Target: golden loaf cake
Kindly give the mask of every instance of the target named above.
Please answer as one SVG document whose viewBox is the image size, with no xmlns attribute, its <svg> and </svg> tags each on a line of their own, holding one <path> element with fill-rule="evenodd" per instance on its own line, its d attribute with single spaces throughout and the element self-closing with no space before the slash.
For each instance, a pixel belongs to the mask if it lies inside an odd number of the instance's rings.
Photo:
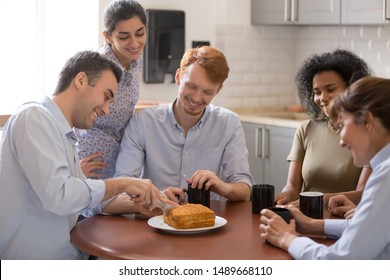
<svg viewBox="0 0 390 280">
<path fill-rule="evenodd" d="M 188 229 L 206 227 L 214 226 L 215 222 L 215 213 L 210 209 L 200 204 L 195 204 L 187 203 L 187 204 L 179 206 L 175 208 L 169 210 L 164 217 L 164 222 L 170 226 L 177 229 Z"/>
</svg>

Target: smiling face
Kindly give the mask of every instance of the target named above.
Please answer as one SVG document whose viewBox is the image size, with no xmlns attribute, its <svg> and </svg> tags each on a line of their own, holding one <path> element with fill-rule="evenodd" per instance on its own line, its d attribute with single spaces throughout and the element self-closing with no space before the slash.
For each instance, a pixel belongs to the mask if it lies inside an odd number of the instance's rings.
<svg viewBox="0 0 390 280">
<path fill-rule="evenodd" d="M 372 151 L 373 144 L 370 136 L 364 123 L 356 123 L 352 114 L 351 113 L 341 112 L 339 117 L 340 137 L 340 144 L 341 146 L 349 149 L 354 160 L 354 164 L 358 167 L 362 167 L 369 164 L 370 159 L 372 156 Z"/>
<path fill-rule="evenodd" d="M 116 95 L 117 85 L 117 81 L 114 74 L 110 70 L 102 71 L 102 76 L 94 80 L 92 86 L 88 84 L 88 80 L 86 75 L 79 80 L 80 86 L 80 92 L 72 116 L 72 122 L 74 127 L 84 129 L 88 129 L 92 127 L 98 116 L 104 115 L 108 115 L 110 103 L 112 103 Z"/>
<path fill-rule="evenodd" d="M 139 17 L 137 16 L 127 20 L 121 21 L 116 25 L 111 35 L 104 31 L 104 35 L 107 43 L 111 45 L 113 51 L 120 62 L 125 68 L 128 68 L 131 61 L 137 60 L 141 55 L 146 42 L 147 37 L 146 32 L 146 28 Z"/>
<path fill-rule="evenodd" d="M 210 82 L 207 77 L 205 69 L 204 69 L 195 62 L 185 69 L 180 78 L 180 70 L 176 71 L 176 83 L 179 87 L 178 105 L 185 113 L 190 115 L 195 116 L 201 117 L 207 105 L 210 104 L 213 99 L 218 93 L 222 86 L 218 83 L 218 84 Z"/>
<path fill-rule="evenodd" d="M 316 74 L 313 78 L 313 85 L 314 103 L 321 108 L 327 117 L 329 117 L 328 107 L 332 99 L 340 95 L 346 88 L 346 86 L 340 75 L 333 71 L 326 71 Z"/>
</svg>

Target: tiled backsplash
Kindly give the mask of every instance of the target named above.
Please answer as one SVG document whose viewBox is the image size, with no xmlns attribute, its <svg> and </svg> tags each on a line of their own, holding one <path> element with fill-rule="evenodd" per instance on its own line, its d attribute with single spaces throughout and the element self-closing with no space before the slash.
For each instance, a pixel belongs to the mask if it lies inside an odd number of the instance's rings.
<svg viewBox="0 0 390 280">
<path fill-rule="evenodd" d="M 299 103 L 294 82 L 295 73 L 305 59 L 312 54 L 332 51 L 337 48 L 343 48 L 353 51 L 367 61 L 377 76 L 390 77 L 390 27 L 354 26 L 299 27 L 293 26 L 259 26 L 237 25 L 227 26 L 217 26 L 216 34 L 217 41 L 215 46 L 224 51 L 229 62 L 231 72 L 222 92 L 223 98 L 217 97 L 213 103 L 230 108 L 239 107 L 279 106 Z"/>
</svg>

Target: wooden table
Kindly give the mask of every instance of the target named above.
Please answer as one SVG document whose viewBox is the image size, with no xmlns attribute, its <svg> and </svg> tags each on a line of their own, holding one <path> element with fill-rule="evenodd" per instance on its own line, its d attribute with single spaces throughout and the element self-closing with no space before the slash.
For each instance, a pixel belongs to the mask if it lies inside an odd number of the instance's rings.
<svg viewBox="0 0 390 280">
<path fill-rule="evenodd" d="M 136 215 L 108 216 L 99 215 L 88 218 L 77 224 L 71 232 L 71 241 L 76 247 L 89 254 L 105 259 L 135 259 L 139 260 L 158 259 L 204 259 L 208 260 L 217 259 L 241 260 L 268 259 L 292 259 L 288 253 L 262 240 L 260 236 L 259 221 L 260 215 L 251 214 L 251 202 L 211 201 L 211 207 L 217 215 L 226 219 L 228 224 L 220 228 L 207 232 L 195 234 L 178 234 L 170 233 L 150 227 L 145 219 L 139 219 Z M 335 241 L 317 237 L 316 241 L 329 245 Z"/>
</svg>

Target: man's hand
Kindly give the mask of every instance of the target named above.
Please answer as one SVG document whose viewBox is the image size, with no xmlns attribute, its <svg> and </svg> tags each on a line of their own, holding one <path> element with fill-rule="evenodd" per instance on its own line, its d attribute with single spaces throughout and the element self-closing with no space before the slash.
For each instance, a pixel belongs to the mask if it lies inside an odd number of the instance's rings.
<svg viewBox="0 0 390 280">
<path fill-rule="evenodd" d="M 184 192 L 186 192 L 186 188 L 180 188 L 169 186 L 171 187 L 166 188 L 163 192 L 169 200 L 170 200 L 176 203 L 184 203 L 185 201 L 185 197 Z"/>
</svg>

